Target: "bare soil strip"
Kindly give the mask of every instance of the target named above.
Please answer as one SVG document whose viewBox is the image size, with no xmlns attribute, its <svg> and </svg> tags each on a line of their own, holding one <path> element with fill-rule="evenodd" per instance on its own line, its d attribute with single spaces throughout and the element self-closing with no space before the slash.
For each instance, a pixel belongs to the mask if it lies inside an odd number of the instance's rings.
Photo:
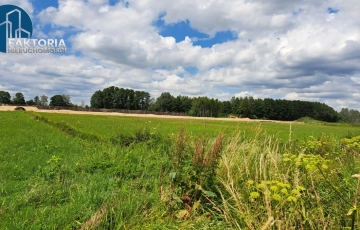
<svg viewBox="0 0 360 230">
<path fill-rule="evenodd" d="M 259 119 L 254 120 L 247 118 L 221 118 L 203 117 L 181 116 L 160 115 L 148 114 L 129 114 L 113 112 L 87 112 L 83 111 L 61 110 L 41 110 L 35 107 L 29 106 L 21 106 L 27 110 L 25 111 L 31 111 L 43 113 L 49 113 L 72 114 L 85 114 L 92 115 L 115 116 L 133 117 L 154 118 L 177 119 L 187 119 L 210 120 L 227 121 L 248 122 L 263 122 L 286 123 L 302 123 L 304 122 L 288 121 L 265 120 L 257 120 Z M 16 106 L 0 106 L 0 111 L 15 111 Z"/>
</svg>

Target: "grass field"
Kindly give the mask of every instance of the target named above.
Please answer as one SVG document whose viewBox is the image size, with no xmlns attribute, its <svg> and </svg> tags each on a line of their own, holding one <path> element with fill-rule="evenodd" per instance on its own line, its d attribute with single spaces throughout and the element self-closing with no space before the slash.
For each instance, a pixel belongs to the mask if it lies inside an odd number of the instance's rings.
<svg viewBox="0 0 360 230">
<path fill-rule="evenodd" d="M 54 114 L 46 113 L 41 115 L 53 121 L 60 122 L 64 122 L 73 127 L 82 131 L 108 138 L 115 136 L 119 133 L 130 134 L 141 127 L 146 126 L 158 133 L 164 135 L 176 134 L 180 126 L 184 126 L 190 135 L 197 136 L 205 135 L 214 137 L 220 132 L 227 134 L 231 134 L 235 132 L 246 132 L 248 136 L 253 136 L 255 131 L 254 127 L 260 127 L 269 135 L 273 135 L 283 141 L 288 141 L 290 130 L 290 124 L 286 123 L 279 123 L 263 122 L 259 123 L 247 122 L 225 121 L 204 120 L 184 119 L 166 119 L 154 118 L 105 116 L 83 115 L 61 114 Z M 318 124 L 295 123 L 291 125 L 292 140 L 304 140 L 311 136 L 316 137 L 320 137 L 324 134 L 329 136 L 331 135 L 339 140 L 346 136 L 351 136 L 360 135 L 360 126 L 341 125 L 328 123 Z"/>
<path fill-rule="evenodd" d="M 360 143 L 360 127 L 336 124 L 293 124 L 289 124 L 180 119 L 169 119 L 60 114 L 20 112 L 0 112 L 0 229 L 297 229 L 356 229 L 358 224 L 358 198 L 360 163 L 359 159 Z"/>
</svg>

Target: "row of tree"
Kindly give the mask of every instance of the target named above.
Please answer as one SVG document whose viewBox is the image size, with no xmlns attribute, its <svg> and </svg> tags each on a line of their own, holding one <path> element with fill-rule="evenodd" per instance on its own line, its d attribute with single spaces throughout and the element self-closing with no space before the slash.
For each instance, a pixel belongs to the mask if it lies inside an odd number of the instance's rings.
<svg viewBox="0 0 360 230">
<path fill-rule="evenodd" d="M 4 91 L 0 91 L 0 104 L 4 104 L 25 105 L 32 105 L 49 106 L 47 105 L 54 106 L 75 106 L 71 103 L 69 95 L 54 95 L 54 96 L 50 98 L 50 105 L 48 102 L 48 96 L 44 95 L 40 96 L 35 96 L 34 99 L 33 99 L 26 101 L 24 95 L 20 92 L 16 93 L 14 97 L 12 98 L 9 92 Z"/>
<path fill-rule="evenodd" d="M 125 89 L 112 86 L 103 90 L 96 91 L 91 98 L 91 107 L 98 108 L 118 109 L 141 110 L 145 110 L 163 112 L 175 112 L 186 113 L 192 116 L 209 117 L 223 117 L 231 114 L 240 117 L 256 118 L 276 120 L 296 120 L 302 117 L 310 117 L 319 120 L 331 122 L 335 122 L 339 120 L 339 114 L 332 108 L 324 103 L 303 101 L 296 100 L 296 101 L 273 99 L 268 98 L 264 99 L 255 99 L 251 97 L 234 97 L 229 101 L 220 101 L 216 99 L 205 97 L 196 97 L 192 98 L 187 96 L 180 96 L 174 97 L 168 92 L 164 92 L 155 100 L 150 98 L 150 94 L 143 91 L 135 91 L 131 89 Z"/>
<path fill-rule="evenodd" d="M 242 117 L 277 120 L 296 120 L 302 117 L 310 117 L 318 120 L 332 122 L 341 121 L 351 123 L 360 123 L 360 111 L 354 110 L 342 109 L 339 113 L 329 106 L 323 103 L 317 102 L 283 100 L 266 98 L 267 99 L 255 99 L 251 97 L 234 97 L 228 101 L 220 101 L 216 99 L 205 97 L 196 97 L 180 96 L 174 97 L 169 92 L 165 92 L 155 99 L 151 99 L 149 92 L 137 91 L 112 86 L 101 90 L 96 91 L 91 98 L 91 107 L 96 108 L 116 109 L 139 110 L 143 110 L 163 112 L 169 112 L 186 113 L 192 116 L 207 117 L 224 117 L 231 115 Z M 37 96 L 33 100 L 25 101 L 24 95 L 20 92 L 16 93 L 13 99 L 7 91 L 0 91 L 0 104 L 5 104 L 53 106 L 78 106 L 71 103 L 70 95 L 55 95 L 50 98 L 49 104 L 47 95 Z M 83 100 L 81 107 L 85 107 Z"/>
<path fill-rule="evenodd" d="M 223 115 L 223 108 L 222 103 L 217 99 L 210 99 L 206 97 L 197 97 L 191 98 L 187 96 L 182 96 L 180 95 L 176 97 L 172 96 L 169 92 L 164 92 L 150 105 L 149 110 L 153 111 L 166 112 L 174 112 L 187 113 L 192 116 L 207 117 L 218 117 Z"/>
<path fill-rule="evenodd" d="M 288 120 L 286 121 L 296 120 L 302 117 L 310 117 L 314 119 L 323 121 L 334 122 L 338 121 L 339 117 L 337 112 L 331 107 L 323 103 L 317 102 L 313 102 L 294 100 L 293 101 L 276 99 L 276 100 L 268 98 L 264 99 L 255 99 L 251 97 L 237 98 L 239 97 L 234 97 L 229 101 L 223 102 L 224 108 L 223 112 L 226 114 L 232 114 L 243 117 L 254 118 L 258 118 L 276 120 Z"/>
<path fill-rule="evenodd" d="M 12 99 L 10 93 L 5 91 L 0 91 L 0 104 L 23 104 L 27 103 L 25 101 L 24 95 L 20 92 L 15 94 L 15 95 Z"/>
</svg>

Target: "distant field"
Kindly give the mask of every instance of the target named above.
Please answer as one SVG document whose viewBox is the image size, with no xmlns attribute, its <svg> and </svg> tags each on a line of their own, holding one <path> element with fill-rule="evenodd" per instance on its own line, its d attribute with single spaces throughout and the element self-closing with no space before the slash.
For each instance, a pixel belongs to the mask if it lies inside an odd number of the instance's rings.
<svg viewBox="0 0 360 230">
<path fill-rule="evenodd" d="M 236 121 L 208 120 L 205 117 L 203 120 L 185 119 L 167 119 L 155 118 L 112 116 L 104 116 L 65 114 L 41 113 L 40 115 L 57 122 L 64 122 L 77 129 L 90 133 L 108 138 L 120 133 L 130 134 L 141 127 L 147 126 L 151 129 L 163 135 L 167 135 L 177 133 L 180 127 L 184 126 L 189 133 L 194 136 L 198 136 L 205 135 L 214 137 L 220 132 L 230 135 L 238 131 L 245 132 L 249 135 L 254 135 L 256 131 L 259 127 L 269 135 L 273 135 L 278 138 L 284 141 L 289 140 L 290 127 L 290 123 L 252 122 Z M 323 135 L 333 135 L 337 140 L 349 135 L 353 136 L 360 135 L 360 126 L 355 126 L 326 123 L 322 124 L 292 123 L 291 126 L 291 138 L 294 140 L 301 140 L 309 138 L 310 136 L 319 137 Z"/>
<path fill-rule="evenodd" d="M 277 229 L 312 229 L 320 229 L 325 225 L 332 229 L 345 229 L 359 219 L 344 215 L 356 204 L 357 183 L 351 176 L 360 170 L 357 139 L 347 142 L 349 149 L 345 150 L 340 144 L 340 138 L 360 135 L 360 127 L 341 124 L 276 123 L 264 122 L 243 122 L 203 119 L 170 119 L 116 116 L 44 113 L 16 111 L 0 113 L 0 229 L 194 229 L 261 229 L 271 214 L 276 221 Z M 271 193 L 264 192 L 265 183 L 270 186 Z M 315 168 L 320 165 L 325 174 Z M 185 132 L 178 132 L 183 125 Z M 292 142 L 289 142 L 290 126 Z M 221 131 L 225 136 L 222 140 L 220 134 Z"/>
</svg>

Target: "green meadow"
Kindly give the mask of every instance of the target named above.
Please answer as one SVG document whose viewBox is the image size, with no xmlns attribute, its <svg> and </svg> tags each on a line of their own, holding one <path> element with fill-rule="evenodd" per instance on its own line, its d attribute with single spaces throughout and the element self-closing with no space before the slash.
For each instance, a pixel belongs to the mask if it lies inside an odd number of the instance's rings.
<svg viewBox="0 0 360 230">
<path fill-rule="evenodd" d="M 246 122 L 185 119 L 172 119 L 39 113 L 17 111 L 13 112 L 0 112 L 0 229 L 255 229 L 358 229 L 358 195 L 360 179 L 360 127 L 335 123 L 294 123 Z"/>
<path fill-rule="evenodd" d="M 311 124 L 303 123 L 293 123 L 290 128 L 290 124 L 286 123 L 256 122 L 218 121 L 203 119 L 205 120 L 189 119 L 171 119 L 132 117 L 82 115 L 60 114 L 44 113 L 40 115 L 56 122 L 63 122 L 79 130 L 106 138 L 110 138 L 120 133 L 128 135 L 145 126 L 161 135 L 168 135 L 175 134 L 179 131 L 179 127 L 184 126 L 188 133 L 196 137 L 204 135 L 213 137 L 222 132 L 231 136 L 235 132 L 245 132 L 249 135 L 253 136 L 257 132 L 256 128 L 260 128 L 268 134 L 274 136 L 283 141 L 288 141 L 290 132 L 293 140 L 302 140 L 307 139 L 311 136 L 316 137 L 320 137 L 324 134 L 329 136 L 333 136 L 339 140 L 346 136 L 351 136 L 360 135 L 360 126 L 342 125 L 334 123 L 315 123 Z"/>
</svg>

